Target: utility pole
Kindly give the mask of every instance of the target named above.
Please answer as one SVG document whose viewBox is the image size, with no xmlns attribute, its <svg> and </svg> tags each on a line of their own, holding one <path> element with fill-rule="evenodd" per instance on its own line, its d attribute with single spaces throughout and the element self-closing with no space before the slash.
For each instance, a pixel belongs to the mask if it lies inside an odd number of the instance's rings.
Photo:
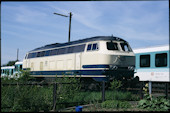
<svg viewBox="0 0 170 113">
<path fill-rule="evenodd" d="M 69 36 L 68 42 L 70 42 L 70 38 L 71 28 L 71 23 L 72 13 L 70 11 L 70 15 L 69 18 L 70 16 L 69 23 L 69 35 L 68 38 Z"/>
<path fill-rule="evenodd" d="M 52 13 L 60 16 L 69 17 L 69 31 L 68 38 L 68 42 L 70 42 L 71 30 L 71 23 L 72 13 L 70 11 L 69 16 L 57 13 Z"/>
<path fill-rule="evenodd" d="M 17 61 L 20 61 L 18 59 L 19 53 L 19 49 L 17 49 Z"/>
</svg>

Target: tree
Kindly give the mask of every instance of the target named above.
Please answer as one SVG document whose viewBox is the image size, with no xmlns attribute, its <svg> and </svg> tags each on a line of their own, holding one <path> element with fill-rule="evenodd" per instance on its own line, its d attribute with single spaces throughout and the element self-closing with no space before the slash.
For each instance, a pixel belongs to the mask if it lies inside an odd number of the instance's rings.
<svg viewBox="0 0 170 113">
<path fill-rule="evenodd" d="M 14 64 L 18 61 L 16 60 L 14 61 L 10 61 L 6 64 L 2 65 L 3 66 L 11 66 L 16 65 Z"/>
</svg>

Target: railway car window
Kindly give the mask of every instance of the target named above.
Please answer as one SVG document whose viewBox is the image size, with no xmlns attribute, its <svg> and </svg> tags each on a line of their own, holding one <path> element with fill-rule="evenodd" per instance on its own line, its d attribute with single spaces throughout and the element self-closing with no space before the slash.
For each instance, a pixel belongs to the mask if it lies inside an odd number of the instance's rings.
<svg viewBox="0 0 170 113">
<path fill-rule="evenodd" d="M 150 55 L 141 55 L 140 58 L 140 67 L 150 67 Z"/>
<path fill-rule="evenodd" d="M 117 43 L 109 42 L 107 42 L 107 49 L 110 50 L 118 50 L 118 48 Z"/>
<path fill-rule="evenodd" d="M 93 50 L 98 50 L 98 46 L 97 43 L 94 43 L 92 49 Z"/>
<path fill-rule="evenodd" d="M 132 51 L 127 43 L 120 43 L 121 47 L 123 51 Z"/>
<path fill-rule="evenodd" d="M 88 44 L 87 51 L 91 50 L 92 46 L 92 44 Z"/>
<path fill-rule="evenodd" d="M 20 65 L 20 70 L 22 70 L 22 65 Z"/>
<path fill-rule="evenodd" d="M 167 65 L 167 53 L 163 53 L 159 54 L 156 54 L 155 59 L 155 66 L 158 67 L 166 67 Z"/>
<path fill-rule="evenodd" d="M 11 74 L 13 74 L 13 68 L 11 71 Z"/>
<path fill-rule="evenodd" d="M 19 66 L 15 65 L 15 70 L 18 71 L 18 67 Z"/>
</svg>

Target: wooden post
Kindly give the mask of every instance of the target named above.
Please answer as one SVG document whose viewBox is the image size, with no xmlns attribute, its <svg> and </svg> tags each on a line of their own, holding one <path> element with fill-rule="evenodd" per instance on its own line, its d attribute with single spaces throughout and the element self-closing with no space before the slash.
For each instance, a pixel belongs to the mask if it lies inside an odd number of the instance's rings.
<svg viewBox="0 0 170 113">
<path fill-rule="evenodd" d="M 168 83 L 169 82 L 165 83 L 165 93 L 166 97 L 165 95 L 166 99 L 168 99 L 168 90 L 169 86 Z"/>
<path fill-rule="evenodd" d="M 102 102 L 106 101 L 105 100 L 105 81 L 102 81 Z"/>
<path fill-rule="evenodd" d="M 144 82 L 143 80 L 140 84 L 140 98 L 143 99 L 143 90 Z"/>
<path fill-rule="evenodd" d="M 57 84 L 55 82 L 53 85 L 53 111 L 57 110 L 56 109 L 56 103 L 57 91 L 56 93 L 57 89 Z"/>
</svg>

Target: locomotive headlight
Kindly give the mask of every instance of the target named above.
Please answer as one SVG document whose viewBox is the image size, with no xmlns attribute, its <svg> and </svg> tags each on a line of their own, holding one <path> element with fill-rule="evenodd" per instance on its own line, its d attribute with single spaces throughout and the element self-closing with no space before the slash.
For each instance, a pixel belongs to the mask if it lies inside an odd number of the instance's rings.
<svg viewBox="0 0 170 113">
<path fill-rule="evenodd" d="M 110 69 L 115 70 L 119 69 L 118 68 L 118 66 L 114 65 L 110 65 Z"/>
<path fill-rule="evenodd" d="M 128 66 L 128 70 L 134 70 L 134 66 Z"/>
</svg>

